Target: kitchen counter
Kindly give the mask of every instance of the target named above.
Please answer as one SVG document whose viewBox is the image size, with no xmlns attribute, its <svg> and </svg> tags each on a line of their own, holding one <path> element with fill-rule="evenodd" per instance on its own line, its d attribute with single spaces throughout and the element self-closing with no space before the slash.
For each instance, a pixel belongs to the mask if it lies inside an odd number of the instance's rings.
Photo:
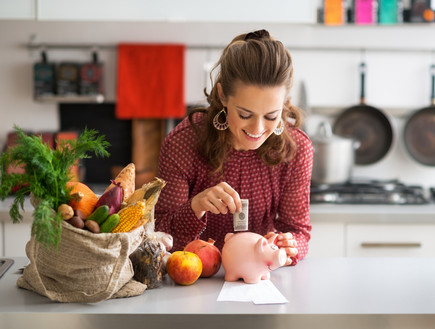
<svg viewBox="0 0 435 329">
<path fill-rule="evenodd" d="M 390 222 L 411 224 L 416 223 L 435 223 L 435 203 L 417 205 L 389 205 L 333 204 L 310 204 L 310 218 L 313 224 L 317 222 L 336 222 L 353 223 L 357 222 L 370 223 Z"/>
<path fill-rule="evenodd" d="M 365 205 L 343 204 L 310 204 L 310 214 L 313 222 L 320 221 L 354 221 L 362 218 L 366 221 L 375 220 L 379 220 L 410 221 L 410 217 L 414 220 L 431 223 L 435 222 L 435 203 L 418 205 Z M 10 221 L 9 212 L 13 199 L 12 197 L 9 197 L 0 202 L 0 221 Z M 25 212 L 23 221 L 30 223 L 33 221 L 32 214 L 33 208 L 30 203 L 29 198 L 26 198 L 24 205 Z"/>
<path fill-rule="evenodd" d="M 303 260 L 297 266 L 280 268 L 272 272 L 271 280 L 290 303 L 271 305 L 255 305 L 249 302 L 216 302 L 217 298 L 224 282 L 222 270 L 213 278 L 199 280 L 191 286 L 176 286 L 167 276 L 162 287 L 145 291 L 141 296 L 122 299 L 109 300 L 94 304 L 56 303 L 29 291 L 17 288 L 16 281 L 20 275 L 18 269 L 27 263 L 26 258 L 16 258 L 15 263 L 0 280 L 0 322 L 4 328 L 63 328 L 154 328 L 220 328 L 224 327 L 251 328 L 400 328 L 432 328 L 435 321 L 435 258 L 332 258 Z"/>
<path fill-rule="evenodd" d="M 372 214 L 435 214 L 435 203 L 422 204 L 412 205 L 404 205 L 368 204 L 330 204 L 327 203 L 323 204 L 310 204 L 310 213 L 336 213 L 347 214 L 351 213 Z"/>
</svg>

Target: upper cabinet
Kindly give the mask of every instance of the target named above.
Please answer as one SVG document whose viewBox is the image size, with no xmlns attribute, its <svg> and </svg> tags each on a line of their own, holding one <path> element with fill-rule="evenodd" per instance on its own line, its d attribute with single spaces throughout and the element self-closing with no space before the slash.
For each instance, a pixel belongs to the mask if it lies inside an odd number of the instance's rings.
<svg viewBox="0 0 435 329">
<path fill-rule="evenodd" d="M 31 19 L 31 20 L 35 19 L 36 15 L 36 0 L 0 0 L 0 19 L 21 20 L 27 20 Z"/>
<path fill-rule="evenodd" d="M 73 0 L 37 0 L 37 20 L 101 21 L 149 21 L 202 22 L 270 22 L 316 24 L 316 12 L 318 4 L 318 0 L 272 0 L 268 1 L 238 0 L 221 0 L 217 1 L 193 0 Z M 0 0 L 0 2 L 14 2 L 12 1 Z"/>
</svg>

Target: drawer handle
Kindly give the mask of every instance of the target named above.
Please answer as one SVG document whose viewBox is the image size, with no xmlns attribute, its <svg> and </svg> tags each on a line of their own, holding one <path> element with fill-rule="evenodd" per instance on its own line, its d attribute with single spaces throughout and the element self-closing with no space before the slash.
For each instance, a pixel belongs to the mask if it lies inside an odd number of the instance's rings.
<svg viewBox="0 0 435 329">
<path fill-rule="evenodd" d="M 390 242 L 392 243 L 386 242 L 363 242 L 362 244 L 361 242 L 361 247 L 366 248 L 419 248 L 423 245 L 419 242 Z"/>
</svg>

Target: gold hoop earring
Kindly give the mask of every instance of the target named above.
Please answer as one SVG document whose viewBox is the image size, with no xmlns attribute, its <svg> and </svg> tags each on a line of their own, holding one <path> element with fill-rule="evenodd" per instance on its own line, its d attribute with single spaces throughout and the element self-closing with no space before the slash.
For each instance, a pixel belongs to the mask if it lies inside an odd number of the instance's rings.
<svg viewBox="0 0 435 329">
<path fill-rule="evenodd" d="M 284 125 L 285 127 L 283 119 L 281 117 L 280 122 L 280 127 L 276 127 L 273 132 L 274 132 L 274 134 L 279 136 L 280 135 L 282 134 L 284 130 Z"/>
<path fill-rule="evenodd" d="M 213 124 L 215 128 L 216 129 L 220 131 L 226 130 L 228 127 L 227 114 L 225 110 L 226 108 L 224 107 L 221 111 L 216 114 L 213 120 Z M 224 114 L 225 120 L 224 122 L 219 122 L 219 118 L 221 114 Z"/>
</svg>

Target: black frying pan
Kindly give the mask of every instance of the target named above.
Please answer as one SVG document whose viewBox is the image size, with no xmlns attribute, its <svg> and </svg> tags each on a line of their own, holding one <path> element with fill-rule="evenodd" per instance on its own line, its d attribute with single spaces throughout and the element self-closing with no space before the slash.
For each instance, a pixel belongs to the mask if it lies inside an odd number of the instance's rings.
<svg viewBox="0 0 435 329">
<path fill-rule="evenodd" d="M 389 151 L 393 143 L 394 134 L 391 121 L 384 112 L 374 107 L 365 104 L 365 78 L 366 66 L 364 62 L 359 65 L 361 84 L 360 103 L 341 112 L 335 121 L 333 129 L 334 133 L 341 136 L 351 138 L 359 142 L 360 144 L 355 153 L 355 163 L 361 165 L 367 165 L 372 164 L 382 159 Z"/>
<path fill-rule="evenodd" d="M 404 130 L 404 140 L 406 148 L 412 158 L 421 163 L 428 166 L 435 166 L 435 65 L 431 65 L 431 104 L 429 107 L 423 108 L 414 112 L 407 121 Z"/>
</svg>

